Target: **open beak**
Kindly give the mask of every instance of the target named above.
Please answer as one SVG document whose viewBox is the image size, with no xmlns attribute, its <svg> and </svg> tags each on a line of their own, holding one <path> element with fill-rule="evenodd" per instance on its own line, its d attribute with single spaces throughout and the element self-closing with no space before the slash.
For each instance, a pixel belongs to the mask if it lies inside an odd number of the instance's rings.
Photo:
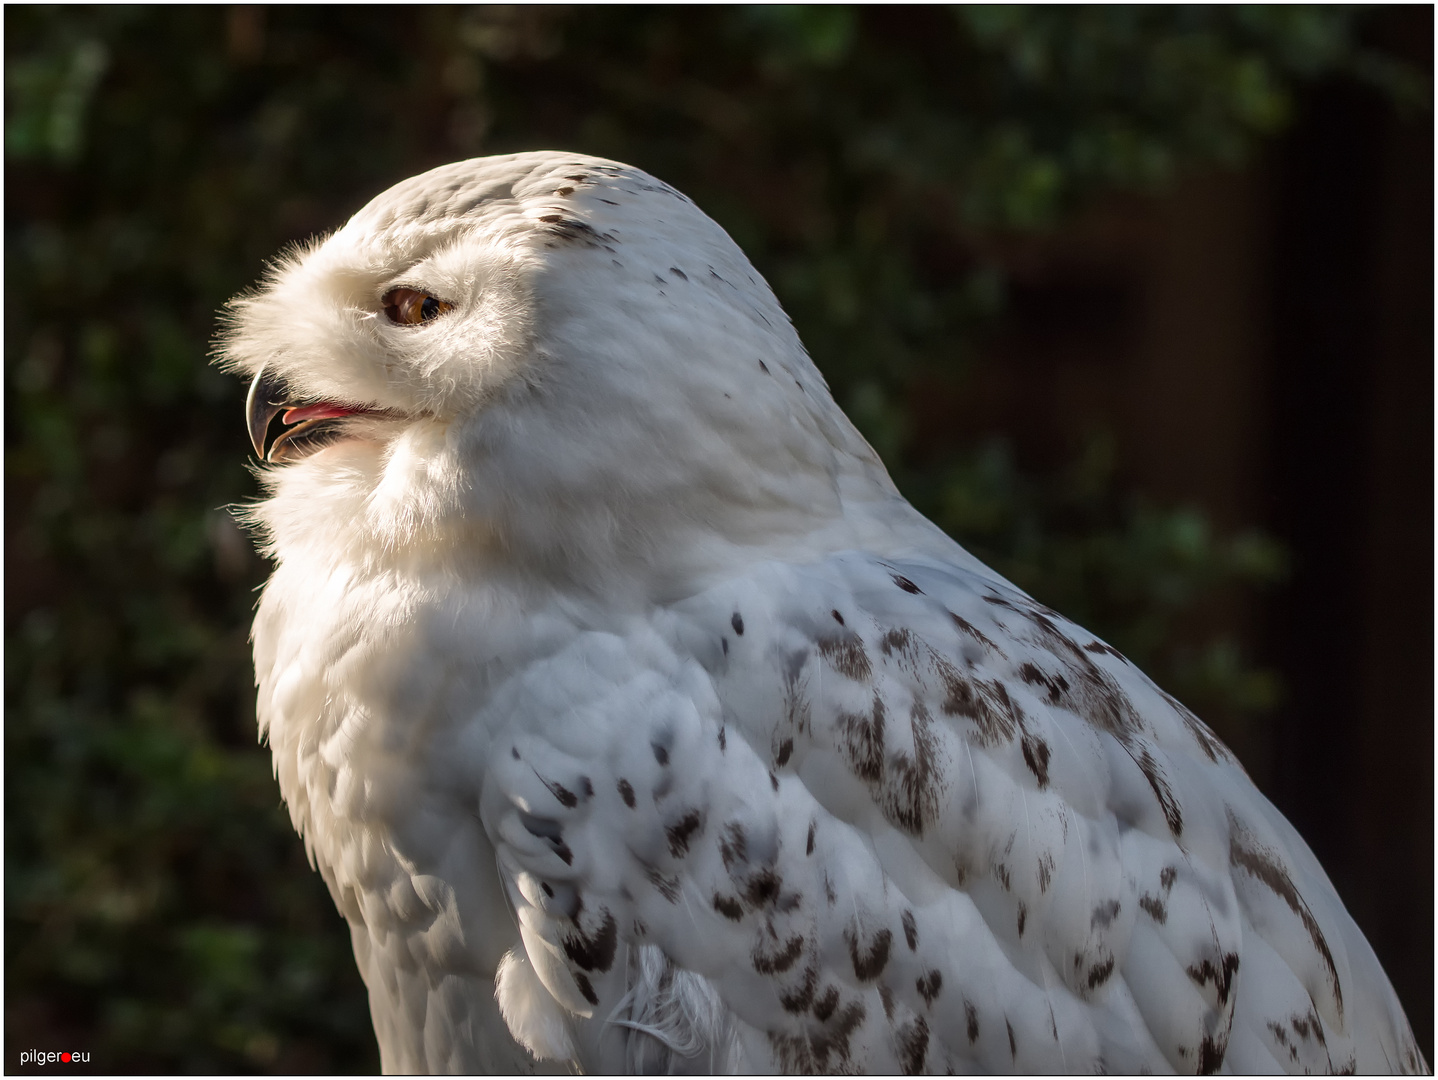
<svg viewBox="0 0 1438 1080">
<path fill-rule="evenodd" d="M 256 454 L 262 460 L 267 460 L 265 445 L 269 426 L 275 416 L 287 408 L 288 388 L 282 379 L 269 374 L 262 368 L 256 375 L 249 388 L 246 404 L 246 416 L 249 435 Z"/>
<path fill-rule="evenodd" d="M 318 444 L 307 436 L 319 434 L 321 428 L 333 428 L 329 421 L 372 411 L 366 409 L 326 402 L 304 404 L 292 400 L 291 391 L 283 379 L 261 368 L 252 382 L 247 396 L 246 409 L 247 428 L 256 454 L 261 460 L 274 463 L 300 456 Z M 286 429 L 266 448 L 269 427 L 275 417 L 282 413 Z"/>
</svg>

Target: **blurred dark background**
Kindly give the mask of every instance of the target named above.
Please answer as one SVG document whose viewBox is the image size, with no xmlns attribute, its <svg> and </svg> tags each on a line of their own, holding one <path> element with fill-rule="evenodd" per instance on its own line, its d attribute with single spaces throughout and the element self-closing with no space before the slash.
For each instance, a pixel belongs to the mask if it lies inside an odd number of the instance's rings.
<svg viewBox="0 0 1438 1080">
<path fill-rule="evenodd" d="M 836 394 L 920 508 L 1033 594 L 1105 636 L 1212 723 L 1312 845 L 1393 978 L 1426 1055 L 1433 1060 L 1433 368 L 1432 7 L 793 8 L 31 7 L 6 7 L 5 608 L 6 1070 L 25 1048 L 88 1050 L 94 1071 L 373 1071 L 378 1060 L 345 928 L 292 832 L 255 731 L 247 627 L 265 568 L 223 507 L 254 497 L 238 384 L 206 365 L 217 309 L 286 244 L 332 228 L 387 185 L 432 165 L 479 154 L 559 147 L 628 160 L 683 189 L 736 237 L 777 291 Z"/>
</svg>

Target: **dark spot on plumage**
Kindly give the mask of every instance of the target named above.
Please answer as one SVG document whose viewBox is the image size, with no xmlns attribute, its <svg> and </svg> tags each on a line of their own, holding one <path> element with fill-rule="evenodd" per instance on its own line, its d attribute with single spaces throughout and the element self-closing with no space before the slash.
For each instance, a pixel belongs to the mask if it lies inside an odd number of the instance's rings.
<svg viewBox="0 0 1438 1080">
<path fill-rule="evenodd" d="M 929 1022 L 922 1017 L 915 1017 L 896 1032 L 896 1042 L 899 1046 L 899 1065 L 905 1072 L 905 1076 L 916 1076 L 923 1071 L 923 1059 L 929 1054 Z"/>
<path fill-rule="evenodd" d="M 872 664 L 860 638 L 857 634 L 847 631 L 817 638 L 816 645 L 821 657 L 839 673 L 855 681 L 868 682 L 872 675 Z"/>
<path fill-rule="evenodd" d="M 901 922 L 907 946 L 912 951 L 916 950 L 918 939 L 916 921 L 911 909 L 905 909 L 901 915 Z"/>
<path fill-rule="evenodd" d="M 555 193 L 557 196 L 566 197 L 572 194 L 575 188 L 565 186 L 556 189 Z"/>
<path fill-rule="evenodd" d="M 599 999 L 592 986 L 588 978 L 583 973 L 573 972 L 572 974 L 577 987 L 580 991 L 583 997 L 592 1005 L 597 1006 L 599 1003 Z"/>
<path fill-rule="evenodd" d="M 841 732 L 845 739 L 845 748 L 850 765 L 856 775 L 872 785 L 880 782 L 883 776 L 885 753 L 884 742 L 886 715 L 882 700 L 875 693 L 872 712 L 869 716 L 841 712 L 838 717 Z"/>
<path fill-rule="evenodd" d="M 862 1004 L 855 1002 L 847 1006 L 840 1012 L 839 1017 L 835 1025 L 836 1033 L 846 1038 L 860 1026 L 866 1014 L 866 1010 Z"/>
<path fill-rule="evenodd" d="M 752 907 L 762 907 L 774 901 L 781 891 L 782 881 L 772 870 L 763 869 L 751 876 L 746 886 L 744 898 Z"/>
<path fill-rule="evenodd" d="M 631 784 L 625 779 L 620 778 L 617 785 L 618 791 L 624 803 L 631 809 L 635 807 L 636 803 L 634 790 Z"/>
<path fill-rule="evenodd" d="M 763 372 L 767 375 L 771 374 L 765 362 L 762 359 L 758 361 L 758 365 Z"/>
<path fill-rule="evenodd" d="M 567 175 L 565 179 L 569 180 L 575 183 L 579 183 L 590 184 L 594 183 L 592 177 L 584 174 Z"/>
<path fill-rule="evenodd" d="M 1026 662 L 1019 667 L 1019 674 L 1023 681 L 1031 685 L 1043 686 L 1047 690 L 1046 694 L 1049 704 L 1062 704 L 1069 688 L 1068 680 L 1061 674 L 1047 675 L 1033 663 Z"/>
<path fill-rule="evenodd" d="M 903 1073 L 907 1075 L 917 1075 L 923 1071 L 930 1036 L 926 1020 L 922 1017 L 915 1017 L 911 1022 L 901 1027 L 896 1034 L 898 1054 Z"/>
<path fill-rule="evenodd" d="M 1020 901 L 1017 907 L 1016 927 L 1018 936 L 1021 938 L 1024 933 L 1026 925 L 1027 911 L 1026 903 Z"/>
<path fill-rule="evenodd" d="M 725 729 L 722 725 L 718 732 L 718 744 L 721 752 L 725 752 L 727 748 L 726 743 L 726 733 Z"/>
<path fill-rule="evenodd" d="M 1160 881 L 1161 885 L 1165 891 L 1170 890 L 1176 879 L 1177 869 L 1173 866 L 1168 866 L 1163 869 L 1160 874 Z"/>
<path fill-rule="evenodd" d="M 1010 1021 L 1006 1018 L 1005 1023 L 1007 1031 L 1009 1044 L 1011 1051 L 1011 1058 L 1016 1058 L 1016 1043 L 1015 1034 Z"/>
<path fill-rule="evenodd" d="M 832 1023 L 817 1031 L 804 1031 L 797 1035 L 773 1033 L 769 1036 L 775 1059 L 781 1071 L 799 1074 L 819 1074 L 853 1072 L 850 1044 L 853 1032 L 863 1023 L 866 1013 L 862 1003 L 852 1003 L 840 1010 Z"/>
<path fill-rule="evenodd" d="M 1279 1022 L 1270 1020 L 1266 1023 L 1266 1027 L 1270 1031 L 1279 1047 L 1287 1050 L 1291 1061 L 1297 1061 L 1297 1046 L 1289 1041 L 1286 1028 Z"/>
<path fill-rule="evenodd" d="M 1009 869 L 1005 864 L 1000 862 L 994 865 L 993 870 L 995 876 L 1005 891 L 1011 891 L 1011 881 Z"/>
<path fill-rule="evenodd" d="M 1049 783 L 1049 773 L 1050 747 L 1046 741 L 1036 736 L 1026 734 L 1021 741 L 1022 754 L 1026 765 L 1035 777 L 1040 789 L 1046 788 Z"/>
<path fill-rule="evenodd" d="M 603 198 L 598 198 L 598 202 L 599 201 L 608 205 L 615 206 L 619 206 L 620 204 L 612 200 L 607 199 Z"/>
<path fill-rule="evenodd" d="M 797 388 L 803 393 L 804 389 L 802 383 L 796 379 L 795 382 Z"/>
<path fill-rule="evenodd" d="M 964 717 L 973 721 L 978 731 L 980 745 L 989 748 L 1011 741 L 1024 726 L 1024 715 L 1000 680 L 988 681 L 968 678 L 947 661 L 937 659 L 934 666 L 944 685 L 946 696 L 940 707 L 945 715 Z"/>
<path fill-rule="evenodd" d="M 780 951 L 772 953 L 762 953 L 757 946 L 751 954 L 752 966 L 757 973 L 765 975 L 783 973 L 793 966 L 803 952 L 804 940 L 802 936 L 795 935 L 787 940 Z"/>
<path fill-rule="evenodd" d="M 1142 729 L 1142 721 L 1129 698 L 1108 672 L 1096 665 L 1090 655 L 1076 644 L 1041 610 L 1029 608 L 1021 611 L 1037 630 L 1034 642 L 1064 664 L 1067 673 L 1061 684 L 1056 676 L 1045 676 L 1051 703 L 1074 712 L 1095 727 L 1115 735 L 1126 748 L 1133 734 Z"/>
<path fill-rule="evenodd" d="M 1039 858 L 1037 863 L 1038 869 L 1038 882 L 1041 894 L 1045 894 L 1051 882 L 1052 874 L 1055 867 L 1055 860 L 1052 852 L 1046 851 Z"/>
<path fill-rule="evenodd" d="M 647 925 L 641 920 L 635 919 L 632 924 L 633 937 L 641 938 L 647 935 Z"/>
<path fill-rule="evenodd" d="M 663 766 L 667 766 L 669 762 L 669 753 L 667 748 L 657 743 L 651 743 L 652 752 L 659 765 Z"/>
<path fill-rule="evenodd" d="M 1050 1018 L 1051 1034 L 1056 1042 L 1058 1039 L 1058 1034 L 1056 1020 L 1051 1001 L 1048 1008 Z"/>
<path fill-rule="evenodd" d="M 971 1002 L 964 1000 L 964 1008 L 966 1023 L 966 1032 L 969 1043 L 973 1044 L 977 1041 L 980 1031 L 977 1010 Z"/>
<path fill-rule="evenodd" d="M 520 754 L 517 748 L 511 747 L 511 755 L 514 760 L 520 760 Z"/>
<path fill-rule="evenodd" d="M 776 765 L 782 767 L 787 764 L 792 754 L 794 743 L 792 738 L 783 741 L 776 756 Z"/>
<path fill-rule="evenodd" d="M 547 897 L 553 898 L 555 894 L 553 888 L 546 882 L 541 882 L 541 888 Z"/>
<path fill-rule="evenodd" d="M 567 864 L 572 864 L 572 853 L 562 838 L 562 827 L 558 821 L 533 815 L 520 811 L 521 824 L 530 834 L 545 840 L 557 856 Z"/>
<path fill-rule="evenodd" d="M 1091 966 L 1087 975 L 1087 985 L 1090 991 L 1096 989 L 1104 984 L 1112 975 L 1115 968 L 1115 960 L 1114 956 L 1109 956 L 1102 962 Z"/>
<path fill-rule="evenodd" d="M 1005 598 L 995 595 L 984 595 L 982 598 L 985 602 L 995 606 L 999 606 L 1013 610 L 1018 610 L 1015 606 Z"/>
<path fill-rule="evenodd" d="M 893 935 L 889 928 L 881 928 L 868 942 L 861 944 L 856 927 L 844 931 L 844 937 L 848 945 L 856 978 L 862 982 L 876 979 L 883 971 L 888 964 Z"/>
<path fill-rule="evenodd" d="M 733 921 L 741 921 L 743 914 L 742 907 L 737 899 L 716 893 L 713 898 L 713 907 L 721 914 Z"/>
<path fill-rule="evenodd" d="M 938 743 L 928 711 L 920 701 L 915 701 L 911 707 L 910 732 L 914 747 L 913 755 L 897 751 L 870 761 L 854 760 L 855 771 L 877 764 L 882 777 L 881 782 L 873 782 L 874 792 L 888 820 L 912 836 L 922 836 L 927 825 L 937 817 L 941 777 L 936 767 L 939 750 Z M 872 753 L 882 755 L 884 744 L 883 724 L 877 697 L 874 729 L 875 743 L 869 748 Z M 850 746 L 861 754 L 864 749 L 862 740 Z"/>
<path fill-rule="evenodd" d="M 1419 1072 L 1419 1066 L 1416 1053 L 1411 1047 L 1405 1051 L 1405 1066 L 1410 1075 Z M 1356 1075 L 1356 1054 L 1352 1054 L 1346 1063 L 1340 1067 L 1335 1068 L 1334 1075 Z"/>
<path fill-rule="evenodd" d="M 702 828 L 702 817 L 698 809 L 691 809 L 680 821 L 667 827 L 665 831 L 671 855 L 677 858 L 687 853 L 692 836 Z"/>
<path fill-rule="evenodd" d="M 829 875 L 825 871 L 824 878 L 824 885 L 827 903 L 833 907 L 837 901 L 837 895 Z"/>
<path fill-rule="evenodd" d="M 726 825 L 720 844 L 721 857 L 726 869 L 732 869 L 734 862 L 740 862 L 747 863 L 747 840 L 745 831 L 742 825 L 736 822 L 731 822 Z"/>
<path fill-rule="evenodd" d="M 1183 826 L 1182 810 L 1174 797 L 1163 770 L 1146 747 L 1133 758 L 1156 796 L 1169 828 L 1175 839 L 1181 837 Z"/>
<path fill-rule="evenodd" d="M 892 656 L 896 649 L 904 659 L 912 663 L 916 652 L 913 635 L 905 628 L 894 628 L 885 632 L 879 643 L 880 649 L 885 656 Z"/>
<path fill-rule="evenodd" d="M 933 1000 L 938 996 L 941 990 L 943 981 L 941 972 L 936 969 L 932 969 L 916 980 L 916 989 L 927 1005 L 932 1005 Z"/>
<path fill-rule="evenodd" d="M 1227 1037 L 1220 1039 L 1212 1035 L 1204 1035 L 1199 1048 L 1198 1073 L 1206 1075 L 1216 1074 L 1222 1066 L 1227 1046 Z"/>
<path fill-rule="evenodd" d="M 822 1023 L 832 1015 L 840 1000 L 839 990 L 831 985 L 815 1002 L 813 1008 L 813 1016 Z"/>
<path fill-rule="evenodd" d="M 727 658 L 729 651 L 729 645 L 726 637 L 721 637 L 721 644 L 722 654 Z"/>
<path fill-rule="evenodd" d="M 1004 655 L 994 642 L 965 619 L 951 611 L 948 613 L 951 620 L 959 631 L 977 642 L 987 649 L 1000 655 Z"/>
<path fill-rule="evenodd" d="M 771 770 L 768 774 L 772 789 L 776 792 L 779 790 L 779 780 L 776 774 Z"/>
<path fill-rule="evenodd" d="M 1138 901 L 1140 909 L 1147 913 L 1154 922 L 1160 925 L 1166 924 L 1167 915 L 1166 904 L 1162 899 L 1151 894 L 1143 894 Z"/>
<path fill-rule="evenodd" d="M 1094 640 L 1083 646 L 1086 651 L 1097 654 L 1106 654 L 1110 655 L 1124 663 L 1129 663 L 1126 659 L 1120 652 L 1104 642 L 1098 640 Z"/>
<path fill-rule="evenodd" d="M 735 611 L 731 617 L 731 625 L 735 633 L 741 637 L 744 633 L 744 622 L 739 612 Z"/>
<path fill-rule="evenodd" d="M 911 594 L 922 594 L 922 592 L 916 584 L 906 577 L 898 574 L 892 574 L 891 577 L 895 584 L 904 591 Z"/>
<path fill-rule="evenodd" d="M 617 926 L 613 915 L 606 909 L 601 909 L 602 915 L 599 926 L 587 935 L 577 927 L 575 932 L 564 936 L 561 943 L 566 955 L 572 963 L 585 971 L 607 972 L 612 965 L 617 945 Z"/>
<path fill-rule="evenodd" d="M 813 1002 L 816 994 L 818 974 L 814 967 L 810 966 L 804 970 L 799 985 L 780 994 L 780 1003 L 786 1012 L 797 1014 L 807 1011 Z"/>
<path fill-rule="evenodd" d="M 802 894 L 795 892 L 781 895 L 776 902 L 776 909 L 782 913 L 790 913 L 800 907 L 803 901 Z"/>
<path fill-rule="evenodd" d="M 808 830 L 806 842 L 806 856 L 810 856 L 814 853 L 817 822 L 811 819 Z"/>
<path fill-rule="evenodd" d="M 1296 1035 L 1305 1040 L 1312 1039 L 1322 1046 L 1326 1047 L 1326 1037 L 1323 1031 L 1321 1022 L 1316 1013 L 1311 1008 L 1307 1015 L 1295 1014 L 1290 1019 L 1290 1023 Z"/>
<path fill-rule="evenodd" d="M 878 987 L 878 991 L 885 1016 L 889 1021 L 893 1021 L 894 1005 L 894 999 L 892 991 L 887 985 L 881 983 Z"/>
<path fill-rule="evenodd" d="M 1095 906 L 1091 916 L 1091 929 L 1109 927 L 1121 911 L 1121 902 L 1117 899 L 1111 899 Z"/>
<path fill-rule="evenodd" d="M 1178 715 L 1191 735 L 1211 761 L 1218 762 L 1219 760 L 1234 761 L 1232 755 L 1210 728 L 1193 713 L 1168 693 L 1160 690 L 1160 694 Z"/>
<path fill-rule="evenodd" d="M 566 808 L 574 808 L 578 802 L 578 796 L 563 786 L 555 782 L 547 781 L 543 777 L 539 777 L 541 781 L 551 792 L 562 806 Z"/>
<path fill-rule="evenodd" d="M 687 276 L 679 267 L 671 266 L 668 271 L 684 281 L 688 280 Z"/>
<path fill-rule="evenodd" d="M 1189 966 L 1185 972 L 1199 987 L 1211 982 L 1214 986 L 1218 1003 L 1221 1008 L 1227 1004 L 1240 963 L 1239 954 L 1230 952 L 1223 955 L 1220 964 L 1215 964 L 1210 958 L 1204 958 L 1200 963 Z"/>
<path fill-rule="evenodd" d="M 566 217 L 560 213 L 542 215 L 538 220 L 551 227 L 546 231 L 552 236 L 565 242 L 595 248 L 603 246 L 612 251 L 608 245 L 617 242 L 612 234 L 599 232 L 586 222 Z"/>
<path fill-rule="evenodd" d="M 646 868 L 646 877 L 650 882 L 669 903 L 677 903 L 680 893 L 680 883 L 677 877 L 668 877 L 662 874 L 655 868 Z"/>
</svg>

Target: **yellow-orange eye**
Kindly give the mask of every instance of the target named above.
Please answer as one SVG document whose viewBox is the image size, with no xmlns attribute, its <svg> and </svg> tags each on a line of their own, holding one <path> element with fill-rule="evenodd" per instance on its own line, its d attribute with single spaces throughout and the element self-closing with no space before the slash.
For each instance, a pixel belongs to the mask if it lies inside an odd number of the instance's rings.
<svg viewBox="0 0 1438 1080">
<path fill-rule="evenodd" d="M 453 305 L 422 291 L 401 287 L 393 289 L 384 295 L 382 303 L 386 314 L 392 322 L 403 325 L 414 325 L 430 321 L 451 310 Z"/>
</svg>

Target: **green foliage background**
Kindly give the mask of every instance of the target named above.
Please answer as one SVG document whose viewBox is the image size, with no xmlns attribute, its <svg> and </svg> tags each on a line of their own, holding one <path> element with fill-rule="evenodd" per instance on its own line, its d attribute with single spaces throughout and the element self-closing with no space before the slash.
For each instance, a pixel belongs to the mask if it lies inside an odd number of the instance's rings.
<svg viewBox="0 0 1438 1080">
<path fill-rule="evenodd" d="M 1025 476 L 1004 444 L 957 445 L 939 461 L 913 454 L 909 391 L 924 374 L 963 383 L 1004 309 L 1004 274 L 981 255 L 985 236 L 1053 227 L 1103 189 L 1161 187 L 1194 161 L 1237 162 L 1288 120 L 1297 84 L 1338 72 L 1382 86 L 1399 103 L 1427 93 L 1404 68 L 1355 44 L 1358 12 L 1337 8 L 385 8 L 6 8 L 6 992 L 8 1045 L 82 1045 L 105 1071 L 372 1071 L 378 1061 L 345 930 L 292 832 L 254 728 L 247 622 L 265 569 L 221 507 L 252 497 L 238 385 L 205 364 L 217 309 L 287 243 L 337 225 L 374 193 L 421 168 L 476 154 L 556 146 L 628 160 L 677 185 L 726 226 L 772 283 L 835 391 L 920 507 L 1018 583 L 1108 638 L 1200 711 L 1239 724 L 1269 708 L 1281 689 L 1225 636 L 1182 645 L 1175 622 L 1221 589 L 1255 587 L 1282 574 L 1282 552 L 1258 533 L 1218 536 L 1195 509 L 1138 504 L 1115 484 L 1113 444 L 1099 437 L 1058 474 Z"/>
</svg>

